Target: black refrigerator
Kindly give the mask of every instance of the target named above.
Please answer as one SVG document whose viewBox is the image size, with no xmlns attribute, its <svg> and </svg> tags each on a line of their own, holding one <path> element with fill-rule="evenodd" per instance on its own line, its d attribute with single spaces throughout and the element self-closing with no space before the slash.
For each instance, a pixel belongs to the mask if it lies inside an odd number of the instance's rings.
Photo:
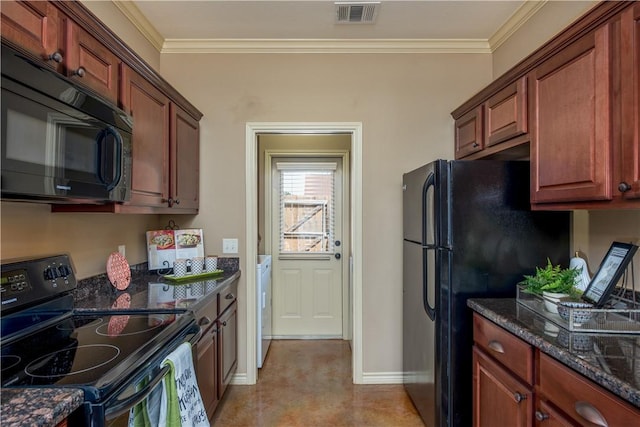
<svg viewBox="0 0 640 427">
<path fill-rule="evenodd" d="M 472 313 L 466 304 L 469 297 L 515 297 L 517 284 L 524 274 L 535 273 L 535 266 L 545 266 L 548 258 L 555 264 L 569 265 L 570 212 L 531 212 L 529 198 L 529 161 L 496 161 L 492 160 L 458 161 L 438 160 L 403 175 L 403 376 L 404 386 L 427 426 L 472 426 Z"/>
</svg>

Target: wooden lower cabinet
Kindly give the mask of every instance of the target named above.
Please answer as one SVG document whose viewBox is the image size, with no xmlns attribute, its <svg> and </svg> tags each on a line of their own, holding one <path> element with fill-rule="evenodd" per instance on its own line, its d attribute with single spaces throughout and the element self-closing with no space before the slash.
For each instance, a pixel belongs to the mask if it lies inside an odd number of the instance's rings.
<svg viewBox="0 0 640 427">
<path fill-rule="evenodd" d="M 195 313 L 196 318 L 203 332 L 201 337 L 197 344 L 195 365 L 197 381 L 208 418 L 211 419 L 232 378 L 237 366 L 237 289 L 238 281 L 236 280 L 216 293 L 207 304 L 198 309 Z"/>
<path fill-rule="evenodd" d="M 549 356 L 543 353 L 539 354 L 539 376 L 538 385 L 539 399 L 547 404 L 547 411 L 553 407 L 566 421 L 557 425 L 577 425 L 619 427 L 625 427 L 633 425 L 640 425 L 640 411 L 620 399 L 601 387 L 573 371 Z M 540 407 L 535 413 L 548 414 L 544 407 Z M 560 419 L 557 414 L 553 419 Z"/>
<path fill-rule="evenodd" d="M 533 391 L 532 387 L 522 382 L 474 345 L 473 354 L 473 427 L 507 426 L 520 427 L 531 426 L 533 410 Z"/>
<path fill-rule="evenodd" d="M 218 371 L 217 367 L 218 363 L 218 328 L 214 321 L 209 328 L 203 334 L 197 345 L 197 353 L 196 374 L 201 395 L 206 412 L 209 419 L 211 418 L 219 402 L 218 389 Z"/>
<path fill-rule="evenodd" d="M 640 425 L 640 410 L 631 405 L 602 387 L 537 349 L 532 348 L 535 362 L 532 367 L 533 373 L 531 382 L 522 378 L 521 365 L 528 357 L 516 357 L 512 349 L 517 347 L 514 343 L 530 346 L 526 342 L 474 312 L 473 383 L 473 427 L 532 426 L 548 427 L 557 426 L 592 426 L 625 427 Z M 501 357 L 511 352 L 511 356 L 500 361 Z M 507 341 L 504 335 L 512 337 Z M 488 352 L 496 350 L 495 354 Z"/>
<path fill-rule="evenodd" d="M 218 321 L 219 336 L 220 342 L 218 357 L 219 370 L 218 387 L 219 398 L 221 398 L 230 382 L 237 366 L 237 303 L 235 300 L 220 317 Z"/>
</svg>

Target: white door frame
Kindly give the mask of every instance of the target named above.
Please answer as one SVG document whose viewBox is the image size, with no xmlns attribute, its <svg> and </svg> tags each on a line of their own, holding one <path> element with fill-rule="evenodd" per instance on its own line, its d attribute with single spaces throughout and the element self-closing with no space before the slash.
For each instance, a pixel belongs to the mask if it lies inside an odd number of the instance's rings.
<svg viewBox="0 0 640 427">
<path fill-rule="evenodd" d="M 257 380 L 257 357 L 256 352 L 257 322 L 254 304 L 256 300 L 256 273 L 255 262 L 250 262 L 257 259 L 257 246 L 254 240 L 258 233 L 258 164 L 258 133 L 306 134 L 320 134 L 343 133 L 351 134 L 350 197 L 351 251 L 350 260 L 352 275 L 352 289 L 353 293 L 352 304 L 353 328 L 352 335 L 352 379 L 354 384 L 363 384 L 362 321 L 362 204 L 362 123 L 358 122 L 248 122 L 246 126 L 245 142 L 246 202 L 246 267 L 245 271 L 246 275 L 246 361 L 247 367 L 246 384 L 255 384 Z"/>
</svg>

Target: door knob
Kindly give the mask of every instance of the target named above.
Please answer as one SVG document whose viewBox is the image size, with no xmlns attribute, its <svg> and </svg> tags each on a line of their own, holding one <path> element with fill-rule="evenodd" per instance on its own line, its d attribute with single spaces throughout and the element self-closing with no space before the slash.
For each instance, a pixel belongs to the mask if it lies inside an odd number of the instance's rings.
<svg viewBox="0 0 640 427">
<path fill-rule="evenodd" d="M 340 258 L 341 260 L 341 254 L 339 253 L 335 253 L 334 257 L 339 260 Z"/>
</svg>

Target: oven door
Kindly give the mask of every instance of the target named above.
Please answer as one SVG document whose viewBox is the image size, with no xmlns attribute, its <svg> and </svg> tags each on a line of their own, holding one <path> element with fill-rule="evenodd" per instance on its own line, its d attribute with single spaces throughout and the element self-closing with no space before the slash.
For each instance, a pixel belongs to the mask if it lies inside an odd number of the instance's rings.
<svg viewBox="0 0 640 427">
<path fill-rule="evenodd" d="M 143 367 L 123 386 L 101 404 L 92 405 L 92 427 L 124 427 L 129 426 L 130 419 L 133 415 L 133 410 L 141 410 L 143 405 L 150 420 L 157 419 L 160 413 L 160 401 L 162 394 L 162 385 L 165 378 L 169 373 L 169 366 L 160 366 L 163 359 L 183 342 L 189 342 L 192 347 L 192 352 L 195 356 L 195 346 L 201 335 L 201 328 L 194 322 L 180 337 L 165 347 L 166 351 L 158 355 L 149 363 Z M 136 407 L 141 402 L 145 404 Z M 150 425 L 154 425 L 153 420 Z"/>
</svg>

